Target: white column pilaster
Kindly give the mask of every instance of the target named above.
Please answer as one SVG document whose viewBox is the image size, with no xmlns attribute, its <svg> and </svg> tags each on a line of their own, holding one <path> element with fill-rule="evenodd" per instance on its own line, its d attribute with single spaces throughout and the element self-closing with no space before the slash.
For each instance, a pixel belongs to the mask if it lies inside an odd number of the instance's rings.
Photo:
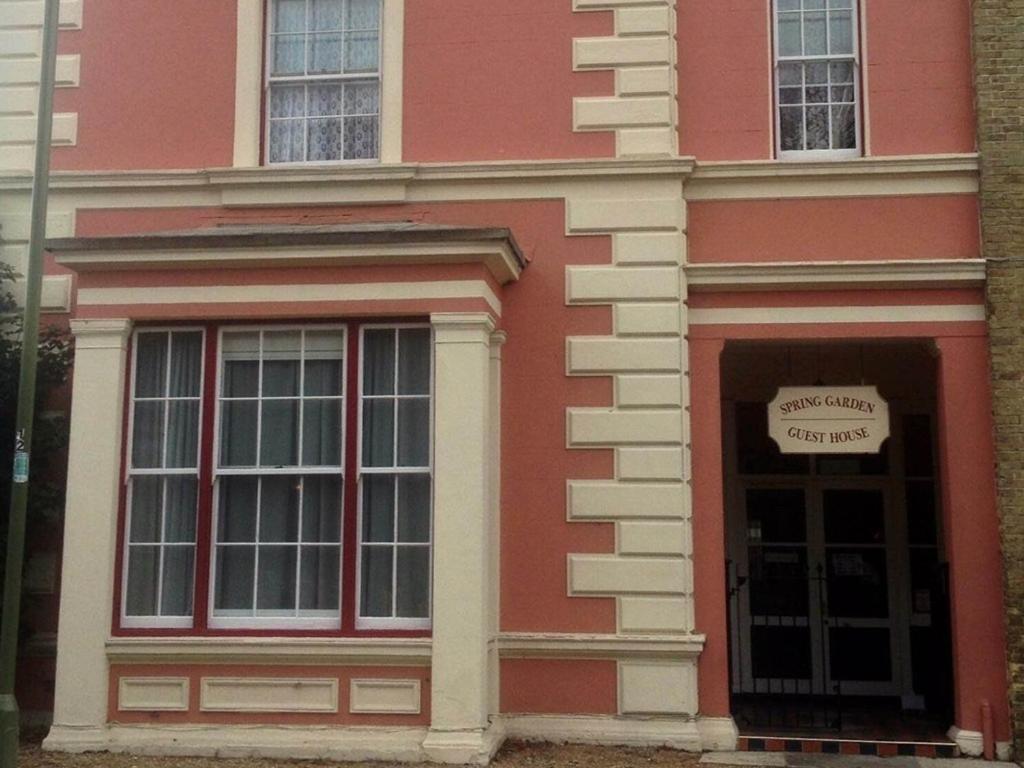
<svg viewBox="0 0 1024 768">
<path fill-rule="evenodd" d="M 490 727 L 489 713 L 491 702 L 488 653 L 493 634 L 491 608 L 493 571 L 491 547 L 494 490 L 491 483 L 492 441 L 491 336 L 495 328 L 492 318 L 484 313 L 433 314 L 435 363 L 433 639 L 431 729 L 423 747 L 434 761 L 459 764 L 487 762 L 500 739 Z"/>
<path fill-rule="evenodd" d="M 130 320 L 73 320 L 70 325 L 76 340 L 72 398 L 57 659 L 54 722 L 46 746 L 64 749 L 82 748 L 102 738 L 107 719 L 108 667 L 104 645 L 111 628 L 116 548 L 127 344 L 131 326 Z"/>
</svg>

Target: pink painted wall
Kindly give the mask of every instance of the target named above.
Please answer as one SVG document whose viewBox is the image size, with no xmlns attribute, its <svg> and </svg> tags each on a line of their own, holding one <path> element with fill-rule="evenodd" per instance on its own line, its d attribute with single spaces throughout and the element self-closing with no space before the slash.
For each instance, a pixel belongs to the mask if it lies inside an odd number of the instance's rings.
<svg viewBox="0 0 1024 768">
<path fill-rule="evenodd" d="M 565 372 L 565 337 L 573 335 L 608 335 L 612 331 L 610 307 L 565 307 L 565 265 L 610 263 L 612 246 L 608 237 L 565 237 L 565 210 L 562 201 L 537 201 L 349 208 L 221 210 L 217 209 L 141 210 L 81 210 L 76 220 L 79 236 L 155 231 L 229 223 L 257 222 L 283 224 L 402 220 L 432 223 L 510 227 L 531 263 L 520 281 L 502 289 L 503 315 L 499 325 L 510 334 L 503 350 L 502 600 L 502 629 L 507 631 L 566 632 L 615 632 L 615 602 L 607 598 L 569 598 L 566 593 L 566 553 L 613 552 L 615 531 L 611 524 L 566 522 L 566 479 L 603 479 L 615 474 L 611 450 L 570 450 L 565 447 L 565 406 L 610 406 L 613 385 L 608 377 L 566 377 Z M 292 315 L 301 317 L 309 308 L 293 308 Z"/>
<path fill-rule="evenodd" d="M 973 152 L 975 147 L 969 0 L 862 0 L 866 21 L 862 30 L 862 58 L 865 63 L 869 144 L 867 155 L 890 155 Z M 680 151 L 704 161 L 767 159 L 774 155 L 771 8 L 769 0 L 680 0 L 679 7 L 678 63 L 679 71 Z"/>
<path fill-rule="evenodd" d="M 611 13 L 573 13 L 571 1 L 539 0 L 418 0 L 406 3 L 404 82 L 404 154 L 406 161 L 454 161 L 600 157 L 614 157 L 614 137 L 610 132 L 574 133 L 572 123 L 572 96 L 613 95 L 614 83 L 612 72 L 572 72 L 572 38 L 613 34 Z"/>
<path fill-rule="evenodd" d="M 850 260 L 935 259 L 980 258 L 980 232 L 976 197 L 972 195 L 879 198 L 804 199 L 696 202 L 689 204 L 689 258 L 694 263 Z"/>
<path fill-rule="evenodd" d="M 971 0 L 866 0 L 867 74 L 871 154 L 889 155 L 974 152 L 975 146 L 971 46 Z"/>
<path fill-rule="evenodd" d="M 702 161 L 766 159 L 772 155 L 772 68 L 768 0 L 680 0 L 678 7 L 679 132 L 680 154 L 695 156 Z"/>
<path fill-rule="evenodd" d="M 617 714 L 617 664 L 610 660 L 505 659 L 501 663 L 500 712 L 512 714 Z"/>
<path fill-rule="evenodd" d="M 204 0 L 176 0 L 172 4 L 161 0 L 90 0 L 85 4 L 82 30 L 61 32 L 59 52 L 81 54 L 80 86 L 55 91 L 55 112 L 78 112 L 78 145 L 54 149 L 53 170 L 187 169 L 231 165 L 233 155 L 236 3 Z"/>
</svg>

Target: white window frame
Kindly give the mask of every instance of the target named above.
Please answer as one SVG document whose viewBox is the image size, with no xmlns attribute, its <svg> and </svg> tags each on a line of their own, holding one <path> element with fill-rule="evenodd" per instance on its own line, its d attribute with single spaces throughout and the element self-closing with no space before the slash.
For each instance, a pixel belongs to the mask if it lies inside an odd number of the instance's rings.
<svg viewBox="0 0 1024 768">
<path fill-rule="evenodd" d="M 356 553 L 355 584 L 354 600 L 356 630 L 428 630 L 432 629 L 433 603 L 434 527 L 434 490 L 435 374 L 434 331 L 431 323 L 375 323 L 360 325 L 357 398 L 357 422 L 358 426 L 357 451 Z M 428 616 L 423 618 L 379 617 L 365 617 L 361 615 L 362 579 L 363 484 L 362 479 L 365 474 L 395 475 L 400 474 L 428 474 L 431 482 L 430 507 L 430 534 L 428 542 L 414 544 L 428 547 L 428 581 L 427 590 Z M 380 330 L 426 329 L 430 331 L 430 377 L 428 459 L 428 467 L 384 467 L 364 468 L 363 463 L 363 397 L 365 349 L 365 331 Z M 397 557 L 392 557 L 392 587 L 396 582 Z M 392 611 L 394 612 L 397 590 L 392 590 Z M 390 545 L 395 551 L 400 544 L 394 542 Z M 396 507 L 394 523 L 397 527 L 398 516 Z M 398 426 L 396 417 L 395 425 L 396 441 Z M 397 445 L 393 456 L 397 462 Z M 398 372 L 396 347 L 396 378 Z M 395 397 L 400 398 L 396 389 Z"/>
<path fill-rule="evenodd" d="M 162 628 L 189 629 L 194 627 L 196 579 L 198 568 L 199 499 L 201 495 L 200 479 L 203 462 L 203 425 L 207 404 L 205 394 L 207 335 L 203 326 L 154 326 L 137 328 L 132 333 L 132 354 L 129 381 L 127 438 L 125 442 L 125 505 L 121 577 L 120 626 L 125 629 L 158 629 Z M 193 602 L 191 615 L 186 616 L 143 616 L 129 615 L 127 611 L 133 502 L 133 478 L 149 476 L 163 477 L 178 476 L 192 476 L 194 472 L 197 483 L 196 522 L 196 539 L 193 543 L 193 567 L 192 582 Z M 139 339 L 140 334 L 167 334 L 169 344 L 173 333 L 197 333 L 201 333 L 201 348 L 199 382 L 199 417 L 197 435 L 196 468 L 133 469 L 134 432 Z M 166 546 L 161 529 L 159 578 L 156 607 L 160 609 L 163 584 L 163 553 Z M 164 418 L 164 437 L 166 449 L 168 411 L 167 407 Z M 166 376 L 170 377 L 171 357 L 168 353 Z M 169 394 L 162 400 L 172 402 Z"/>
<path fill-rule="evenodd" d="M 264 167 L 261 141 L 265 130 L 263 114 L 265 41 L 264 17 L 268 7 L 267 0 L 236 0 L 236 39 L 233 168 L 288 167 L 285 163 Z M 397 164 L 403 161 L 403 101 L 404 9 L 406 0 L 383 0 L 381 43 L 380 164 Z"/>
<path fill-rule="evenodd" d="M 806 55 L 781 57 L 779 51 L 779 0 L 771 0 L 771 28 L 773 55 L 773 85 L 775 144 L 776 157 L 781 160 L 796 161 L 839 160 L 863 157 L 864 145 L 862 119 L 863 108 L 861 82 L 861 39 L 860 35 L 861 17 L 861 0 L 851 0 L 852 55 Z M 814 61 L 830 62 L 839 61 L 851 61 L 853 68 L 854 106 L 856 147 L 847 149 L 782 150 L 782 139 L 779 67 L 784 63 L 805 63 Z M 824 12 L 826 19 L 826 40 L 829 40 L 827 0 Z M 830 105 L 830 138 L 831 142 L 831 109 Z M 804 28 L 801 23 L 801 36 Z M 804 132 L 806 142 L 806 125 Z"/>
<path fill-rule="evenodd" d="M 343 323 L 325 324 L 270 324 L 221 326 L 218 330 L 217 361 L 214 402 L 214 430 L 210 460 L 213 489 L 213 505 L 210 533 L 210 545 L 207 624 L 210 629 L 340 630 L 344 610 L 345 488 L 346 455 L 348 391 L 349 328 Z M 338 572 L 339 602 L 337 611 L 301 611 L 297 604 L 295 612 L 288 615 L 257 615 L 255 593 L 258 583 L 258 560 L 254 565 L 254 601 L 252 611 L 225 614 L 216 612 L 217 558 L 220 509 L 219 479 L 224 476 L 262 477 L 271 475 L 310 475 L 339 476 L 342 482 L 340 505 L 339 567 Z M 272 468 L 266 467 L 220 468 L 221 420 L 222 416 L 221 401 L 223 369 L 223 338 L 225 334 L 264 331 L 276 332 L 301 331 L 339 331 L 343 336 L 341 396 L 342 402 L 340 467 L 306 467 Z M 298 446 L 300 462 L 302 446 L 301 440 L 302 420 L 300 415 L 299 422 Z M 262 374 L 258 383 L 258 402 L 262 404 Z M 301 555 L 301 531 L 296 545 Z M 257 439 L 256 454 L 258 463 L 260 447 Z M 300 370 L 304 376 L 303 366 L 300 361 Z M 259 520 L 257 511 L 257 537 Z M 303 388 L 300 380 L 300 397 Z M 300 556 L 297 565 L 302 566 Z M 258 549 L 259 541 L 253 545 Z"/>
<path fill-rule="evenodd" d="M 266 29 L 264 37 L 264 49 L 262 82 L 263 124 L 262 128 L 263 164 L 268 167 L 345 166 L 372 166 L 382 163 L 384 137 L 383 133 L 384 117 L 384 69 L 385 7 L 387 0 L 380 0 L 377 65 L 375 75 L 367 72 L 350 74 L 344 73 L 332 74 L 272 76 L 272 67 L 274 27 L 274 0 L 266 0 Z M 307 86 L 319 83 L 342 83 L 368 81 L 376 78 L 378 87 L 377 144 L 376 157 L 328 160 L 270 161 L 270 101 L 271 85 L 278 84 Z M 309 23 L 309 4 L 307 0 L 306 9 L 307 35 Z M 304 138 L 304 149 L 309 151 Z"/>
</svg>

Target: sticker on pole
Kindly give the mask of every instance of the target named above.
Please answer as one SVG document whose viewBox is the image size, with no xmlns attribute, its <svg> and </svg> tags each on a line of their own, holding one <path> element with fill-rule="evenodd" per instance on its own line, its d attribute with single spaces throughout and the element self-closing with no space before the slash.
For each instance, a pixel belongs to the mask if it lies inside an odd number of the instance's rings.
<svg viewBox="0 0 1024 768">
<path fill-rule="evenodd" d="M 26 448 L 23 429 L 16 432 L 13 474 L 13 482 L 16 484 L 23 484 L 28 482 L 29 474 L 29 454 Z"/>
</svg>

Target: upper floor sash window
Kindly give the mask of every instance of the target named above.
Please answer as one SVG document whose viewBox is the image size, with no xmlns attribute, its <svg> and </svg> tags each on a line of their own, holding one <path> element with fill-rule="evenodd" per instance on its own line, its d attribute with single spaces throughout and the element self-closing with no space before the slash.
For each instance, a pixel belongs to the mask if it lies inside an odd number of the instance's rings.
<svg viewBox="0 0 1024 768">
<path fill-rule="evenodd" d="M 270 0 L 268 17 L 266 154 L 269 163 L 360 161 L 377 160 L 380 156 L 381 56 L 381 0 Z"/>
<path fill-rule="evenodd" d="M 860 103 L 857 13 L 857 0 L 774 0 L 775 28 L 775 65 L 777 150 L 781 158 L 847 157 L 860 155 Z"/>
</svg>

